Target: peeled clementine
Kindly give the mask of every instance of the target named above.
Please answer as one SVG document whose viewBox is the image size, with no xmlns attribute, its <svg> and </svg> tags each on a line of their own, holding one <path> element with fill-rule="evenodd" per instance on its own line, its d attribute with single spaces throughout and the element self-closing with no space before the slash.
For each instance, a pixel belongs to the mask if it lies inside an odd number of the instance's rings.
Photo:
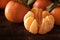
<svg viewBox="0 0 60 40">
<path fill-rule="evenodd" d="M 27 12 L 27 13 L 24 17 L 24 23 L 25 29 L 33 34 L 38 34 L 36 33 L 41 34 L 45 34 L 52 30 L 54 26 L 54 17 L 51 15 L 50 14 L 48 11 L 42 11 L 41 9 L 37 8 L 32 8 L 32 10 Z"/>
</svg>

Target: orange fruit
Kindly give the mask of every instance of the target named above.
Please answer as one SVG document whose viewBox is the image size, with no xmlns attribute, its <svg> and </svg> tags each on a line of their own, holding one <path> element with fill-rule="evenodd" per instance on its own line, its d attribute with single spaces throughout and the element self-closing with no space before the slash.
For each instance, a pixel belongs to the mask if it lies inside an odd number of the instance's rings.
<svg viewBox="0 0 60 40">
<path fill-rule="evenodd" d="M 34 4 L 33 3 L 33 7 L 36 7 L 41 8 L 45 10 L 47 6 L 49 6 L 52 2 L 49 0 L 36 0 Z"/>
<path fill-rule="evenodd" d="M 60 7 L 58 7 L 54 8 L 51 12 L 51 13 L 54 17 L 55 19 L 55 23 L 56 25 L 60 25 Z"/>
<path fill-rule="evenodd" d="M 15 2 L 16 1 L 12 1 L 8 2 L 8 3 L 5 9 L 5 16 L 9 21 L 17 23 L 20 22 L 24 21 L 23 20 L 24 15 L 26 14 L 29 9 L 28 7 L 21 3 Z"/>
<path fill-rule="evenodd" d="M 54 17 L 51 15 L 50 14 L 48 11 L 43 11 L 42 9 L 36 8 L 32 8 L 32 10 L 27 12 L 27 13 L 24 17 L 24 23 L 25 29 L 33 34 L 38 34 L 36 33 L 41 34 L 45 34 L 52 30 L 54 26 Z"/>
</svg>

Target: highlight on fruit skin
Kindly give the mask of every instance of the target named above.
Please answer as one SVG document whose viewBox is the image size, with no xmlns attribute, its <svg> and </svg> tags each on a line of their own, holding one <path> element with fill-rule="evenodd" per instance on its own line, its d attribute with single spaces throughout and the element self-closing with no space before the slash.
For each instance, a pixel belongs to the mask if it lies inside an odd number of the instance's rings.
<svg viewBox="0 0 60 40">
<path fill-rule="evenodd" d="M 41 34 L 45 34 L 52 30 L 54 26 L 54 17 L 51 15 L 50 15 L 48 11 L 43 11 L 38 8 L 34 8 L 36 7 L 32 8 L 32 10 L 27 12 L 27 13 L 24 17 L 24 21 L 23 19 L 24 23 L 25 29 L 33 34 L 38 34 L 36 33 Z M 41 16 L 40 17 L 40 15 L 41 15 Z"/>
</svg>

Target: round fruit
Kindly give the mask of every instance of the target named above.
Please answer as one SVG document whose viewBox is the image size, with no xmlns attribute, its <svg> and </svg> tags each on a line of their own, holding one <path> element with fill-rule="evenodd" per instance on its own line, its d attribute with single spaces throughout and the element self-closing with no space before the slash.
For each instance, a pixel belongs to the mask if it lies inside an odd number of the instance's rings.
<svg viewBox="0 0 60 40">
<path fill-rule="evenodd" d="M 38 34 L 36 33 L 41 34 L 45 34 L 52 30 L 54 26 L 54 17 L 51 15 L 50 14 L 48 11 L 42 11 L 41 9 L 37 8 L 32 8 L 32 10 L 27 12 L 27 13 L 24 17 L 24 25 L 26 30 L 34 34 Z"/>
<path fill-rule="evenodd" d="M 24 15 L 26 14 L 29 9 L 28 7 L 21 3 L 16 2 L 14 1 L 10 1 L 7 5 L 5 9 L 5 16 L 9 21 L 17 23 L 20 22 L 24 21 L 23 20 Z"/>
<path fill-rule="evenodd" d="M 35 1 L 35 3 L 33 5 L 33 7 L 36 7 L 41 8 L 45 10 L 47 6 L 51 4 L 52 2 L 48 0 L 39 0 Z"/>
<path fill-rule="evenodd" d="M 55 19 L 55 23 L 56 25 L 60 25 L 60 7 L 56 7 L 58 8 L 54 8 L 51 12 L 51 13 L 54 17 Z"/>
</svg>

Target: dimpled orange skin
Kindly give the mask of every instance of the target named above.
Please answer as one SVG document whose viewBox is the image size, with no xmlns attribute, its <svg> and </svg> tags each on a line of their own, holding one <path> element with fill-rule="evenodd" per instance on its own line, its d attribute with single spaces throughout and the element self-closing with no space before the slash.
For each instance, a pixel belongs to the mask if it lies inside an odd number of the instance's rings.
<svg viewBox="0 0 60 40">
<path fill-rule="evenodd" d="M 60 7 L 56 7 L 58 8 L 54 8 L 51 12 L 51 13 L 54 17 L 55 19 L 55 23 L 56 25 L 60 25 Z"/>
<path fill-rule="evenodd" d="M 22 22 L 23 20 L 23 18 L 26 13 L 29 9 L 29 8 L 21 3 L 13 2 L 15 1 L 10 1 L 7 5 L 5 9 L 5 16 L 7 19 L 8 20 L 12 22 L 19 23 L 17 22 Z"/>
</svg>

